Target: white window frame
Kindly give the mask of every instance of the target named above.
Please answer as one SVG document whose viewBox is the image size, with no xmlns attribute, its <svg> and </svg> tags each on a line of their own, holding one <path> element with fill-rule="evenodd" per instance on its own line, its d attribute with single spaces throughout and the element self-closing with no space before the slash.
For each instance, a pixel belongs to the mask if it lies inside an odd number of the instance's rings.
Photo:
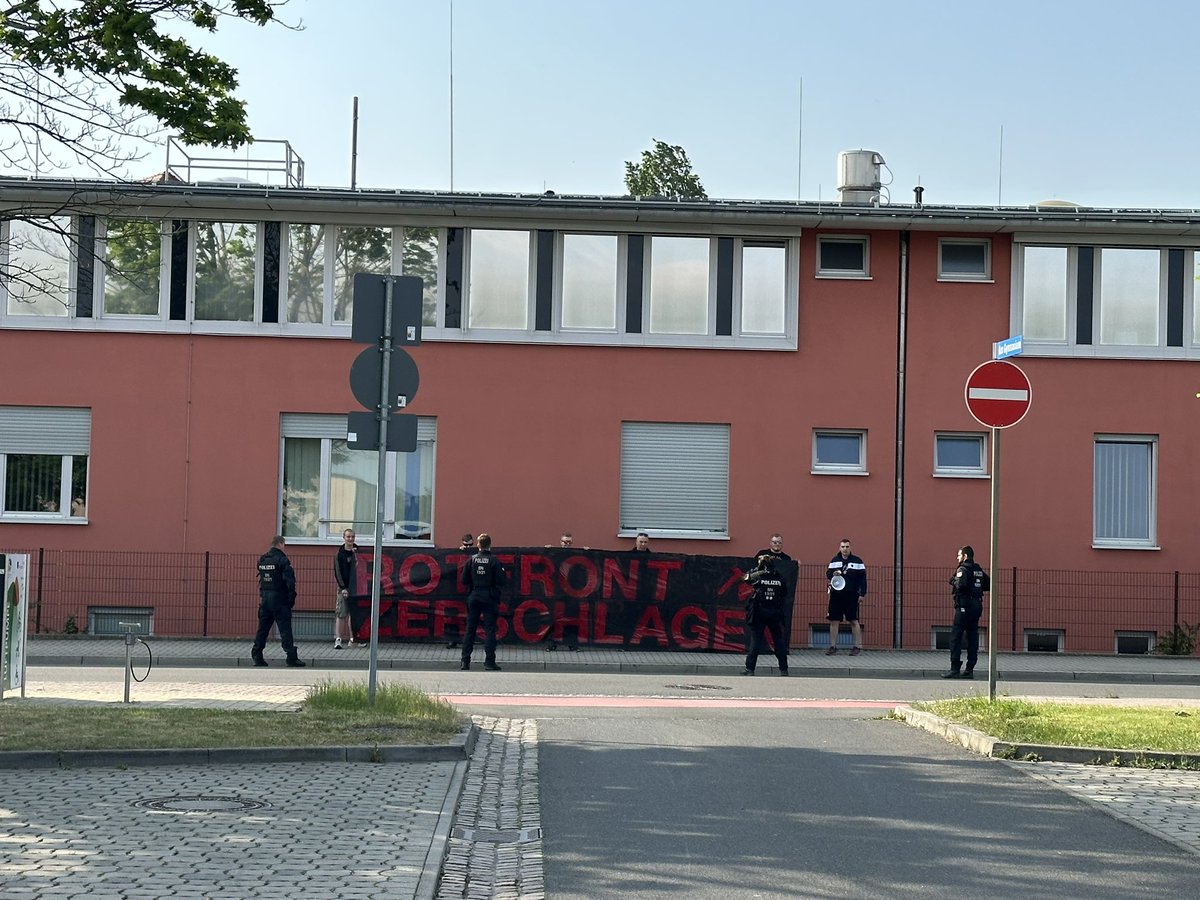
<svg viewBox="0 0 1200 900">
<path fill-rule="evenodd" d="M 234 218 L 206 218 L 189 220 L 187 225 L 188 239 L 188 252 L 186 305 L 188 322 L 208 331 L 219 333 L 243 333 L 256 331 L 262 323 L 263 293 L 265 222 L 261 220 Z M 240 225 L 254 225 L 256 240 L 254 266 L 253 305 L 251 318 L 247 320 L 197 319 L 196 314 L 198 229 L 200 225 L 210 225 L 215 224 Z M 280 236 L 280 264 L 286 274 L 287 258 L 284 245 L 284 235 Z M 280 230 L 286 230 L 288 223 L 283 223 Z"/>
<path fill-rule="evenodd" d="M 618 537 L 630 538 L 643 531 L 652 537 L 718 540 L 729 540 L 729 469 L 730 425 L 726 423 L 704 423 L 627 421 L 621 423 L 620 482 Z"/>
<path fill-rule="evenodd" d="M 628 272 L 628 236 L 609 232 L 590 232 L 579 230 L 563 229 L 555 233 L 553 270 L 554 274 L 552 327 L 555 333 L 565 333 L 573 335 L 618 336 L 625 328 Z M 564 274 L 567 237 L 613 237 L 616 243 L 615 292 L 615 323 L 613 327 L 565 326 L 562 321 L 563 315 Z"/>
<path fill-rule="evenodd" d="M 655 233 L 647 236 L 644 248 L 642 323 L 643 333 L 653 339 L 673 339 L 695 341 L 703 341 L 716 333 L 717 239 L 694 234 L 665 234 Z M 651 326 L 654 302 L 653 291 L 654 256 L 656 242 L 665 239 L 687 239 L 707 242 L 706 298 L 705 303 L 705 329 L 699 332 L 655 331 Z"/>
<path fill-rule="evenodd" d="M 1096 245 L 1093 260 L 1093 299 L 1092 346 L 1102 350 L 1117 348 L 1135 355 L 1158 354 L 1166 349 L 1168 273 L 1169 248 L 1119 245 L 1109 246 Z M 1104 304 L 1103 289 L 1103 269 L 1105 252 L 1111 250 L 1155 250 L 1158 254 L 1157 319 L 1156 343 L 1152 344 L 1128 344 L 1102 341 L 1102 316 Z"/>
<path fill-rule="evenodd" d="M 333 440 L 346 440 L 346 415 L 286 414 L 282 417 L 279 447 L 279 466 L 280 480 L 277 487 L 277 521 L 282 531 L 285 452 L 285 442 L 289 439 L 320 440 L 320 463 L 317 536 L 285 535 L 289 543 L 300 545 L 340 543 L 343 526 L 342 519 L 331 530 L 330 513 L 332 468 L 331 449 Z M 430 522 L 430 539 L 426 540 L 397 537 L 395 515 L 396 469 L 403 454 L 388 452 L 383 490 L 385 498 L 383 540 L 391 545 L 413 547 L 433 546 L 434 522 Z M 437 480 L 437 419 L 432 417 L 418 417 L 418 443 L 429 443 L 433 445 L 431 519 L 435 516 Z M 365 533 L 373 528 L 373 523 L 354 523 L 355 529 Z"/>
<path fill-rule="evenodd" d="M 475 333 L 502 336 L 507 335 L 522 336 L 535 331 L 536 313 L 535 304 L 537 253 L 537 227 L 513 228 L 483 226 L 466 228 L 462 260 L 461 329 L 464 334 Z M 525 293 L 525 326 L 520 328 L 502 327 L 487 327 L 471 324 L 473 297 L 472 260 L 476 232 L 501 232 L 525 234 L 528 239 Z"/>
<path fill-rule="evenodd" d="M 86 510 L 83 516 L 72 515 L 72 498 L 74 457 L 83 456 L 87 458 L 88 473 L 84 496 L 85 505 L 90 507 L 91 453 L 91 410 L 86 408 L 0 406 L 0 522 L 12 522 L 52 524 L 87 524 Z M 54 511 L 6 511 L 7 465 L 9 455 L 61 457 L 58 509 Z"/>
<path fill-rule="evenodd" d="M 869 280 L 871 276 L 870 255 L 870 235 L 837 235 L 817 235 L 816 261 L 816 278 L 834 279 Z M 822 248 L 825 243 L 859 243 L 863 249 L 863 264 L 861 269 L 848 269 L 826 268 L 822 266 Z"/>
<path fill-rule="evenodd" d="M 867 462 L 867 430 L 862 429 L 817 428 L 813 430 L 812 449 L 812 463 L 811 474 L 856 475 L 868 475 Z M 858 438 L 859 460 L 854 464 L 823 462 L 819 459 L 818 447 L 820 439 L 824 437 L 845 437 L 852 436 Z"/>
<path fill-rule="evenodd" d="M 733 333 L 739 336 L 764 337 L 794 337 L 799 288 L 798 283 L 799 270 L 798 263 L 799 248 L 796 240 L 743 237 L 735 239 L 734 256 Z M 745 249 L 757 247 L 780 248 L 784 253 L 784 289 L 783 328 L 781 332 L 761 332 L 742 329 L 744 303 L 743 256 Z"/>
<path fill-rule="evenodd" d="M 96 245 L 93 275 L 93 307 L 96 318 L 107 318 L 119 322 L 161 322 L 165 318 L 169 300 L 170 245 L 169 231 L 166 220 L 151 217 L 127 216 L 97 216 L 96 221 Z M 108 240 L 108 226 L 111 219 L 124 219 L 159 223 L 159 276 L 158 313 L 151 315 L 127 314 L 116 314 L 107 312 L 105 285 L 107 270 Z"/>
<path fill-rule="evenodd" d="M 988 478 L 988 439 L 986 433 L 976 432 L 937 431 L 934 436 L 933 449 L 933 476 L 938 477 L 975 478 Z M 939 441 L 944 438 L 959 440 L 973 440 L 979 445 L 979 466 L 959 466 L 943 465 L 939 463 Z"/>
<path fill-rule="evenodd" d="M 951 238 L 945 237 L 938 240 L 938 281 L 957 282 L 992 282 L 992 266 L 991 239 L 985 239 Z M 983 247 L 983 266 L 981 272 L 946 272 L 944 265 L 944 250 L 947 245 Z"/>
<path fill-rule="evenodd" d="M 1092 547 L 1098 549 L 1158 550 L 1157 537 L 1157 501 L 1159 458 L 1158 446 L 1160 438 L 1156 435 L 1096 434 L 1093 439 L 1093 457 L 1092 498 L 1093 506 L 1092 529 Z M 1102 537 L 1098 535 L 1096 483 L 1096 447 L 1100 443 L 1109 444 L 1120 443 L 1146 445 L 1149 449 L 1149 466 L 1147 490 L 1147 513 L 1149 535 L 1145 538 L 1122 538 Z"/>
</svg>

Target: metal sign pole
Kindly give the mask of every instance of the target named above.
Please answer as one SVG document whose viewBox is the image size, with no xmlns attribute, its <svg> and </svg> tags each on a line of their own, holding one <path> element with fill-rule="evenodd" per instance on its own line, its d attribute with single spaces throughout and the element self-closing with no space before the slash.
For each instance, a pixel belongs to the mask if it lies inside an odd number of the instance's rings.
<svg viewBox="0 0 1200 900">
<path fill-rule="evenodd" d="M 988 691 L 989 701 L 995 701 L 997 676 L 997 628 L 998 616 L 996 599 L 1000 575 L 997 559 L 998 555 L 998 529 L 1000 496 L 999 492 L 1000 480 L 1000 441 L 1001 429 L 994 426 L 991 430 L 992 438 L 990 483 L 991 495 L 989 563 L 992 577 L 996 579 L 989 596 L 988 637 Z"/>
<path fill-rule="evenodd" d="M 384 517 L 388 426 L 390 405 L 389 391 L 390 369 L 392 346 L 391 332 L 393 295 L 394 286 L 392 277 L 385 278 L 385 294 L 381 349 L 382 353 L 379 414 L 377 490 L 374 542 L 374 560 L 372 584 L 370 642 L 368 684 L 368 702 L 373 704 L 376 695 L 382 556 L 383 521 Z"/>
</svg>

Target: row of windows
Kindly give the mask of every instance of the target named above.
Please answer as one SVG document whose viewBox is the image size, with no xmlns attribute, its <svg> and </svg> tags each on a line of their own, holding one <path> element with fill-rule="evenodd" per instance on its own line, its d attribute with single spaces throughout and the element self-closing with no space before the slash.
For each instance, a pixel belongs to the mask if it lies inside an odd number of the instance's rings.
<svg viewBox="0 0 1200 900">
<path fill-rule="evenodd" d="M 1018 306 L 1021 331 L 1027 344 L 1080 348 L 1087 354 L 1113 347 L 1127 355 L 1157 355 L 1164 349 L 1200 346 L 1200 252 L 1193 249 L 1138 246 L 1049 245 L 1028 243 L 1017 245 L 1014 283 L 1019 290 Z"/>
<path fill-rule="evenodd" d="M 991 281 L 991 242 L 987 239 L 941 238 L 938 244 L 938 279 L 944 281 Z M 817 278 L 870 278 L 870 236 L 840 236 L 817 236 Z"/>
<path fill-rule="evenodd" d="M 9 316 L 68 316 L 112 319 L 336 326 L 350 321 L 353 309 L 352 283 L 355 272 L 417 275 L 425 281 L 424 324 L 427 328 L 519 334 L 559 332 L 695 337 L 747 337 L 794 344 L 797 242 L 793 239 L 600 234 L 548 231 L 447 228 L 400 228 L 298 224 L 80 218 L 7 222 L 5 308 Z"/>
<path fill-rule="evenodd" d="M 729 424 L 626 422 L 622 424 L 619 528 L 622 535 L 644 530 L 663 536 L 728 536 Z M 363 530 L 374 526 L 380 486 L 377 454 L 347 447 L 344 416 L 285 414 L 281 421 L 280 530 L 287 538 L 318 541 L 337 540 L 345 527 Z M 89 410 L 0 406 L 0 520 L 86 523 L 91 416 Z M 1093 543 L 1105 547 L 1152 547 L 1156 544 L 1157 437 L 1097 434 L 1094 441 Z M 436 419 L 419 417 L 416 452 L 387 455 L 383 492 L 386 541 L 432 541 L 436 458 Z M 815 474 L 866 474 L 866 430 L 814 430 L 811 471 Z M 933 475 L 986 476 L 986 434 L 944 432 L 935 434 Z"/>
</svg>

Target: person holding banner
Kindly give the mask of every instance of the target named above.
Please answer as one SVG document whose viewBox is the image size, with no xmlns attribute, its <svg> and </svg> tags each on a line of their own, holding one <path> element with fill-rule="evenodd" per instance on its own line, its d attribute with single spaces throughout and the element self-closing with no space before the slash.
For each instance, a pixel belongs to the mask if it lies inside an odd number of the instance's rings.
<svg viewBox="0 0 1200 900">
<path fill-rule="evenodd" d="M 554 630 L 553 615 L 552 618 L 550 629 L 547 633 L 547 641 L 546 652 L 554 652 L 558 649 L 558 645 L 553 636 Z M 570 549 L 573 545 L 573 536 L 571 532 L 566 531 L 561 532 L 559 548 L 564 549 Z M 575 641 L 566 640 L 566 645 L 569 651 L 578 651 L 579 629 L 577 625 L 574 629 L 575 635 Z M 566 637 L 565 628 L 564 630 L 564 638 Z M 548 549 L 551 545 L 546 545 Z"/>
<path fill-rule="evenodd" d="M 865 564 L 859 557 L 851 553 L 851 543 L 849 539 L 841 539 L 839 550 L 827 567 L 828 591 L 829 597 L 827 618 L 829 622 L 830 644 L 825 653 L 831 655 L 837 653 L 837 640 L 841 622 L 849 621 L 854 644 L 849 655 L 858 655 L 862 649 L 862 638 L 859 612 L 860 600 L 867 595 L 867 581 Z"/>
<path fill-rule="evenodd" d="M 452 627 L 450 622 L 446 622 L 447 649 L 453 649 L 459 646 L 461 638 L 451 634 L 451 628 L 457 632 L 461 627 L 456 620 Z M 475 552 L 475 538 L 470 532 L 462 534 L 459 550 L 471 553 Z"/>
<path fill-rule="evenodd" d="M 748 604 L 747 621 L 751 634 L 748 642 L 745 668 L 741 674 L 751 676 L 755 674 L 757 659 L 765 639 L 765 633 L 769 631 L 779 666 L 779 675 L 785 677 L 789 675 L 787 650 L 784 640 L 784 605 L 788 597 L 786 583 L 775 568 L 777 558 L 769 553 L 758 555 L 756 568 L 742 578 L 753 586 L 753 593 Z"/>
<path fill-rule="evenodd" d="M 469 670 L 478 626 L 482 617 L 485 633 L 485 670 L 500 671 L 495 656 L 497 638 L 496 629 L 501 590 L 507 582 L 507 576 L 503 567 L 491 550 L 492 539 L 488 533 L 481 533 L 477 539 L 479 550 L 469 560 L 463 574 L 468 593 L 468 614 L 465 633 L 462 640 L 461 670 Z"/>
</svg>

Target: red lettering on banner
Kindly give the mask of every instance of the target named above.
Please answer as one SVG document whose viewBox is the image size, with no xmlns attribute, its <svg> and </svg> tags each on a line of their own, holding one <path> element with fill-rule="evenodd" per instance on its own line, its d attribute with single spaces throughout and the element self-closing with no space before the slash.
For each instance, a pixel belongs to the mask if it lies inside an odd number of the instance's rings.
<svg viewBox="0 0 1200 900">
<path fill-rule="evenodd" d="M 642 611 L 630 640 L 633 645 L 638 646 L 645 638 L 650 637 L 661 647 L 669 646 L 661 610 L 656 605 L 647 605 Z"/>
<path fill-rule="evenodd" d="M 448 554 L 445 558 L 447 564 L 454 566 L 456 571 L 456 592 L 461 594 L 466 592 L 466 588 L 463 574 L 466 562 L 471 558 L 464 554 Z"/>
<path fill-rule="evenodd" d="M 713 650 L 722 651 L 739 651 L 744 649 L 745 612 L 741 610 L 718 608 L 716 612 L 716 622 L 714 631 Z M 740 643 L 733 643 L 728 636 L 732 634 L 737 635 L 743 639 Z"/>
<path fill-rule="evenodd" d="M 465 628 L 466 606 L 465 602 L 454 600 L 437 601 L 434 608 L 433 631 L 433 637 L 443 640 L 446 636 L 445 626 L 448 621 L 456 623 L 456 629 L 459 634 Z"/>
<path fill-rule="evenodd" d="M 595 610 L 595 628 L 592 643 L 597 644 L 606 645 L 613 644 L 620 645 L 625 643 L 625 638 L 621 635 L 611 635 L 606 633 L 606 625 L 607 613 L 609 608 L 607 604 L 599 604 Z"/>
<path fill-rule="evenodd" d="M 405 557 L 401 564 L 399 578 L 402 589 L 412 594 L 421 596 L 433 592 L 439 586 L 441 575 L 440 566 L 433 557 L 425 554 L 415 553 Z M 414 585 L 411 579 L 412 569 L 419 564 L 428 568 L 430 574 L 429 581 L 423 585 Z"/>
<path fill-rule="evenodd" d="M 571 597 L 577 599 L 585 598 L 596 590 L 598 582 L 598 574 L 594 561 L 582 556 L 572 556 L 563 561 L 559 569 L 559 582 L 562 592 Z M 580 567 L 584 569 L 587 577 L 583 586 L 578 588 L 571 586 L 569 575 L 572 570 Z"/>
<path fill-rule="evenodd" d="M 499 612 L 497 617 L 496 632 L 497 641 L 501 641 L 507 636 L 509 629 L 510 621 L 508 613 L 509 608 L 507 603 L 501 603 L 499 607 Z M 480 621 L 482 626 L 482 616 Z M 480 630 L 482 635 L 482 627 Z"/>
<path fill-rule="evenodd" d="M 516 636 L 524 642 L 535 643 L 541 640 L 544 636 L 548 627 L 543 627 L 540 623 L 536 630 L 530 631 L 526 625 L 526 618 L 531 613 L 535 613 L 537 622 L 544 622 L 549 613 L 546 604 L 539 600 L 526 600 L 519 604 L 513 618 L 513 629 Z"/>
<path fill-rule="evenodd" d="M 390 556 L 385 555 L 382 559 L 380 570 L 381 593 L 396 593 L 394 580 L 395 564 L 395 560 Z"/>
<path fill-rule="evenodd" d="M 523 597 L 532 595 L 532 585 L 536 583 L 541 585 L 541 596 L 549 598 L 554 595 L 554 566 L 551 560 L 543 555 L 531 555 L 522 555 L 519 592 Z"/>
<path fill-rule="evenodd" d="M 554 615 L 551 635 L 556 642 L 563 642 L 564 630 L 569 627 L 574 627 L 578 630 L 579 643 L 587 642 L 589 630 L 589 604 L 585 601 L 578 603 L 575 616 L 566 614 L 567 603 L 560 601 L 554 604 Z"/>
<path fill-rule="evenodd" d="M 396 637 L 396 633 L 393 628 L 390 612 L 396 605 L 395 601 L 381 598 L 380 603 L 380 614 L 378 628 L 378 636 L 381 641 L 384 637 L 392 638 Z M 370 635 L 369 613 L 366 625 L 367 634 Z"/>
<path fill-rule="evenodd" d="M 397 617 L 397 632 L 400 637 L 427 638 L 432 634 L 429 621 L 431 612 L 428 600 L 402 602 L 398 604 Z"/>
<path fill-rule="evenodd" d="M 646 568 L 658 572 L 654 598 L 657 603 L 665 600 L 667 595 L 667 588 L 668 572 L 681 570 L 684 563 L 680 560 L 646 560 Z"/>
<path fill-rule="evenodd" d="M 620 569 L 619 561 L 611 558 L 604 558 L 603 563 L 603 575 L 602 598 L 612 600 L 614 587 L 619 589 L 624 599 L 634 599 L 636 595 L 636 561 L 631 561 L 631 577 L 627 577 Z"/>
<path fill-rule="evenodd" d="M 671 621 L 671 629 L 676 646 L 683 650 L 694 650 L 707 648 L 710 636 L 707 614 L 704 610 L 696 606 L 685 606 L 677 611 Z M 688 637 L 684 635 L 689 633 L 694 636 Z"/>
</svg>

